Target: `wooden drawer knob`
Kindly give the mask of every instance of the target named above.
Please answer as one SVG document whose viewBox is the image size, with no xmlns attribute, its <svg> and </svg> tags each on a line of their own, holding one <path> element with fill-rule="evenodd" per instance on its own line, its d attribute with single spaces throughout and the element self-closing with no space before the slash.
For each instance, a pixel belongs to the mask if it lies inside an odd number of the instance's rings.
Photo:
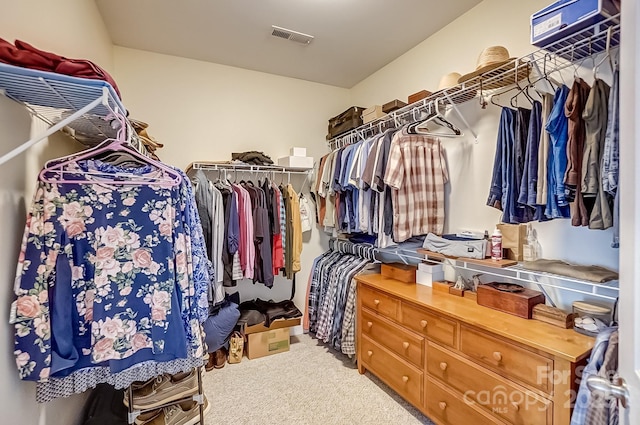
<svg viewBox="0 0 640 425">
<path fill-rule="evenodd" d="M 371 328 L 373 324 L 370 320 L 368 323 L 367 321 L 367 325 L 370 329 Z"/>
<path fill-rule="evenodd" d="M 405 375 L 405 376 L 402 377 L 403 382 L 406 383 L 409 381 L 409 377 Z"/>
<path fill-rule="evenodd" d="M 428 324 L 428 323 L 426 320 L 422 320 L 420 323 L 420 324 L 422 328 L 426 328 Z"/>
<path fill-rule="evenodd" d="M 374 303 L 377 307 L 380 303 L 380 300 L 376 299 L 375 298 Z"/>
<path fill-rule="evenodd" d="M 496 351 L 496 352 L 493 353 L 493 358 L 498 362 L 502 361 L 502 353 Z"/>
<path fill-rule="evenodd" d="M 447 404 L 445 402 L 441 401 L 440 403 L 439 401 L 439 406 L 441 410 L 445 410 L 447 406 Z"/>
<path fill-rule="evenodd" d="M 409 342 L 403 342 L 403 347 L 405 350 L 409 348 L 410 345 Z"/>
<path fill-rule="evenodd" d="M 368 356 L 371 357 L 373 353 L 370 349 L 367 353 Z"/>
<path fill-rule="evenodd" d="M 441 362 L 439 365 L 439 366 L 442 371 L 446 371 L 446 370 L 448 366 L 449 365 L 445 362 Z"/>
<path fill-rule="evenodd" d="M 519 405 L 518 403 L 514 402 L 512 402 L 512 404 L 515 410 L 518 411 L 519 411 L 520 406 Z"/>
</svg>

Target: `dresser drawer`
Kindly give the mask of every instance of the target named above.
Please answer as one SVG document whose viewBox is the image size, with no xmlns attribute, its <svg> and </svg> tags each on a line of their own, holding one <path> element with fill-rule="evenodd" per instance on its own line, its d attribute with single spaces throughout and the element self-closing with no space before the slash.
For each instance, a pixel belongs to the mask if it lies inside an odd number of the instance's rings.
<svg viewBox="0 0 640 425">
<path fill-rule="evenodd" d="M 510 377 L 548 393 L 552 391 L 552 383 L 550 378 L 553 372 L 553 360 L 534 353 L 511 343 L 504 341 L 462 325 L 460 351 L 504 376 Z"/>
<path fill-rule="evenodd" d="M 482 411 L 471 403 L 465 403 L 462 397 L 446 389 L 431 378 L 427 378 L 426 388 L 427 400 L 426 404 L 428 415 L 439 423 L 445 425 L 504 425 L 504 423 Z"/>
<path fill-rule="evenodd" d="M 424 309 L 419 308 L 407 303 L 403 302 L 401 307 L 402 311 L 401 323 L 409 328 L 427 336 L 429 338 L 451 347 L 456 347 L 457 335 L 457 322 L 428 312 Z"/>
<path fill-rule="evenodd" d="M 424 338 L 418 336 L 381 317 L 363 308 L 362 313 L 362 333 L 367 336 L 372 340 L 384 346 L 392 351 L 402 358 L 421 368 L 424 361 Z"/>
<path fill-rule="evenodd" d="M 423 392 L 422 393 L 423 381 L 423 373 L 407 363 L 401 360 L 391 353 L 365 336 L 361 338 L 361 358 L 365 367 L 380 378 L 400 395 L 408 401 L 416 406 L 422 406 Z"/>
<path fill-rule="evenodd" d="M 510 423 L 518 424 L 543 425 L 552 423 L 552 402 L 511 382 L 507 379 L 490 372 L 483 368 L 447 350 L 432 343 L 427 344 L 427 369 L 429 376 L 435 377 L 444 382 L 447 386 L 456 390 L 463 395 L 463 401 L 469 400 L 474 402 L 488 411 Z"/>
<path fill-rule="evenodd" d="M 358 295 L 361 299 L 362 305 L 384 316 L 393 320 L 399 320 L 400 300 L 365 286 L 360 285 Z"/>
</svg>

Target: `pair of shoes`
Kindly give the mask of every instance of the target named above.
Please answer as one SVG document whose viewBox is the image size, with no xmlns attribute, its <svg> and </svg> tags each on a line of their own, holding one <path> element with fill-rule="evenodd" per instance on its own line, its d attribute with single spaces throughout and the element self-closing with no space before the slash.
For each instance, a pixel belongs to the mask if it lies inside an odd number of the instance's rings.
<svg viewBox="0 0 640 425">
<path fill-rule="evenodd" d="M 213 356 L 215 360 L 214 361 L 214 368 L 219 369 L 223 368 L 225 365 L 227 360 L 227 356 L 226 349 L 222 348 L 218 349 L 220 350 L 216 350 Z"/>
<path fill-rule="evenodd" d="M 200 405 L 195 401 L 188 401 L 163 408 L 159 410 L 141 415 L 136 418 L 136 425 L 195 425 L 200 423 Z M 208 413 L 210 406 L 205 396 L 204 399 L 204 415 Z"/>
<path fill-rule="evenodd" d="M 133 390 L 133 409 L 138 410 L 142 410 L 153 409 L 176 400 L 197 394 L 198 388 L 197 374 L 195 370 L 189 372 L 172 375 L 165 374 L 160 376 Z M 125 406 L 129 407 L 128 393 L 125 393 L 124 402 Z"/>
</svg>

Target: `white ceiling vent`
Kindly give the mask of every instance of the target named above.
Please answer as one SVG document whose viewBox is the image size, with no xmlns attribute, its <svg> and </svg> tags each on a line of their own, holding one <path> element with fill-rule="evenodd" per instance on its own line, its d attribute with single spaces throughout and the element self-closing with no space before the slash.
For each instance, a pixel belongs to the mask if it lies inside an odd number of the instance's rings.
<svg viewBox="0 0 640 425">
<path fill-rule="evenodd" d="M 288 29 L 272 25 L 272 36 L 281 38 L 302 44 L 307 45 L 314 39 L 314 36 L 302 33 Z"/>
</svg>

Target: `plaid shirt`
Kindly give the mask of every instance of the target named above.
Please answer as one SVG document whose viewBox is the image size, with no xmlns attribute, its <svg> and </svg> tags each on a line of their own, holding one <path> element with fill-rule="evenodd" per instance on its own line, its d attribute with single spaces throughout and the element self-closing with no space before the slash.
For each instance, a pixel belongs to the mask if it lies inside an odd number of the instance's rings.
<svg viewBox="0 0 640 425">
<path fill-rule="evenodd" d="M 322 282 L 320 294 L 320 301 L 321 305 L 316 338 L 328 341 L 333 317 L 333 313 L 335 306 L 335 295 L 340 275 L 351 262 L 353 257 L 345 254 L 336 264 L 331 267 L 327 267 L 327 272 L 326 279 Z"/>
<path fill-rule="evenodd" d="M 401 242 L 415 235 L 421 235 L 430 233 L 443 234 L 445 214 L 444 207 L 444 187 L 448 180 L 448 172 L 440 141 L 436 138 L 419 134 L 409 134 L 404 129 L 395 134 L 391 144 L 388 163 L 385 175 L 384 182 L 392 188 L 394 241 Z"/>
<path fill-rule="evenodd" d="M 317 329 L 318 314 L 320 299 L 320 287 L 322 279 L 322 276 L 326 270 L 325 265 L 334 262 L 340 258 L 340 253 L 329 251 L 317 259 L 317 263 L 312 272 L 313 273 L 309 293 L 308 303 L 309 317 L 309 331 L 315 333 Z"/>
<path fill-rule="evenodd" d="M 308 297 L 309 323 L 309 330 L 315 334 L 316 338 L 330 344 L 336 349 L 350 355 L 355 354 L 355 298 L 356 284 L 354 278 L 359 273 L 368 265 L 369 261 L 355 256 L 329 251 L 316 259 L 312 274 Z"/>
<path fill-rule="evenodd" d="M 328 342 L 337 350 L 342 351 L 342 335 L 344 331 L 343 326 L 345 312 L 349 289 L 351 286 L 355 276 L 361 272 L 361 270 L 369 264 L 369 260 L 359 259 L 355 264 L 355 268 L 351 268 L 341 279 L 341 284 L 337 296 L 333 324 L 329 341 Z"/>
<path fill-rule="evenodd" d="M 341 349 L 342 352 L 347 355 L 355 355 L 356 353 L 355 335 L 356 313 L 356 293 L 357 283 L 355 279 L 352 279 L 348 289 L 347 298 L 344 312 L 344 316 L 342 326 Z"/>
</svg>

